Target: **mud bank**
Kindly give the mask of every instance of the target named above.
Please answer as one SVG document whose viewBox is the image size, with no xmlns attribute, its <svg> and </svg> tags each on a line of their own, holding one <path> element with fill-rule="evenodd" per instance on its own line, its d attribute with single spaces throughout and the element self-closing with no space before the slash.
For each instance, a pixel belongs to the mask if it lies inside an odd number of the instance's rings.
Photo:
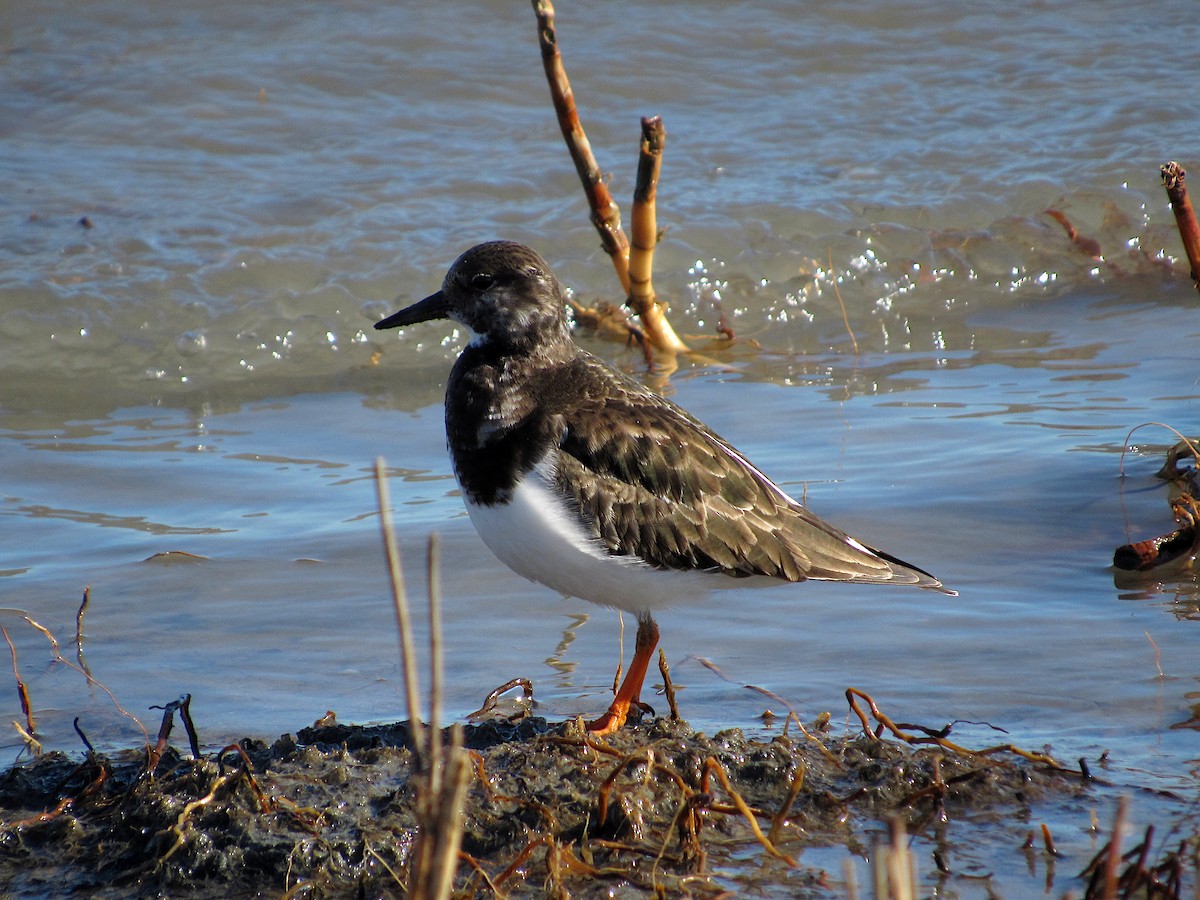
<svg viewBox="0 0 1200 900">
<path fill-rule="evenodd" d="M 752 890 L 764 895 L 846 896 L 842 873 L 807 863 L 803 855 L 814 848 L 845 848 L 842 854 L 870 859 L 886 823 L 902 819 L 911 833 L 936 827 L 945 848 L 923 867 L 952 876 L 954 822 L 986 818 L 1011 850 L 1011 865 L 1025 867 L 1030 824 L 1042 802 L 1070 803 L 1095 789 L 1089 774 L 1004 752 L 988 756 L 952 752 L 941 746 L 916 747 L 867 735 L 781 734 L 770 740 L 747 739 L 739 729 L 707 735 L 666 719 L 643 723 L 603 740 L 583 735 L 575 723 L 553 724 L 533 717 L 515 724 L 467 726 L 463 737 L 474 758 L 455 891 L 464 895 L 635 896 L 660 892 L 709 896 Z M 266 893 L 306 897 L 399 896 L 414 835 L 414 763 L 406 723 L 383 726 L 322 725 L 285 735 L 271 745 L 252 739 L 195 761 L 169 748 L 151 775 L 144 750 L 74 758 L 58 752 L 44 755 L 0 775 L 0 878 L 21 894 L 86 892 L 95 897 L 160 895 L 210 897 Z"/>
</svg>

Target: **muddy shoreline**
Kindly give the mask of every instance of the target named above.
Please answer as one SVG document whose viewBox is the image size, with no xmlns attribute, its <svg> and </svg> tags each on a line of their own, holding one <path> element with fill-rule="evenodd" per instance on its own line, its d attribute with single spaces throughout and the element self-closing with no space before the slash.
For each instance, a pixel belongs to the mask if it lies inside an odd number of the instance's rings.
<svg viewBox="0 0 1200 900">
<path fill-rule="evenodd" d="M 1087 773 L 1012 754 L 958 753 L 936 744 L 915 746 L 865 733 L 838 736 L 811 729 L 757 741 L 734 729 L 708 736 L 669 718 L 643 722 L 603 740 L 584 735 L 575 723 L 551 723 L 536 717 L 513 723 L 487 723 L 463 729 L 473 762 L 455 890 L 461 896 L 650 896 L 663 891 L 671 895 L 719 896 L 729 891 L 767 895 L 848 896 L 843 873 L 805 862 L 805 849 L 842 846 L 851 856 L 869 859 L 878 853 L 877 836 L 890 822 L 902 821 L 910 834 L 937 829 L 947 849 L 921 865 L 955 878 L 954 823 L 984 817 L 1011 848 L 1011 865 L 1025 866 L 1029 852 L 1046 852 L 1029 844 L 1039 805 L 1087 800 L 1102 783 Z M 145 750 L 74 757 L 56 751 L 12 767 L 0 776 L 0 878 L 21 895 L 85 892 L 90 896 L 399 896 L 414 835 L 414 762 L 406 723 L 376 726 L 329 724 L 300 729 L 269 744 L 251 738 L 197 761 L 169 747 L 150 776 Z M 752 811 L 753 827 L 738 802 Z"/>
</svg>

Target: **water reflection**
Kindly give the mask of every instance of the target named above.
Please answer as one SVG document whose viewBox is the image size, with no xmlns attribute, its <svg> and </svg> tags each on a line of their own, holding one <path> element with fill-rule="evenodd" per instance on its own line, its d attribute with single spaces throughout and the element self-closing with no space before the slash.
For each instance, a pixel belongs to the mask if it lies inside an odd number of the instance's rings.
<svg viewBox="0 0 1200 900">
<path fill-rule="evenodd" d="M 591 617 L 585 613 L 580 613 L 569 617 L 571 621 L 563 628 L 562 637 L 556 646 L 553 654 L 545 660 L 545 663 L 557 672 L 556 686 L 559 690 L 567 691 L 573 687 L 573 675 L 580 664 L 576 661 L 570 661 L 565 658 L 571 646 L 575 642 L 577 635 L 577 630 L 587 624 Z"/>
<path fill-rule="evenodd" d="M 68 509 L 58 509 L 37 505 L 11 507 L 8 513 L 25 516 L 31 519 L 55 519 L 107 528 L 122 528 L 157 535 L 201 535 L 231 533 L 235 530 L 212 527 L 188 527 L 149 521 L 144 516 L 118 516 L 96 511 L 87 511 Z"/>
</svg>

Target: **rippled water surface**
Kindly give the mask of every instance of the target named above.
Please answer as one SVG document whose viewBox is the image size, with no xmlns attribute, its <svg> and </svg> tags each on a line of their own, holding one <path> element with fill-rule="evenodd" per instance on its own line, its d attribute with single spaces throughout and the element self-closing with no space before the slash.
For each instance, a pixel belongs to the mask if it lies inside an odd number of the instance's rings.
<svg viewBox="0 0 1200 900">
<path fill-rule="evenodd" d="M 660 192 L 656 286 L 703 353 L 666 378 L 635 350 L 581 331 L 583 344 L 674 397 L 815 509 L 859 537 L 933 571 L 961 595 L 818 584 L 728 595 L 659 618 L 685 716 L 699 727 L 761 729 L 762 685 L 809 718 L 827 709 L 841 722 L 847 685 L 868 689 L 896 718 L 936 726 L 960 718 L 954 734 L 971 746 L 1008 741 L 1101 766 L 1117 787 L 1086 806 L 1047 813 L 1066 859 L 1052 885 L 1061 893 L 1098 846 L 1089 815 L 1108 821 L 1116 792 L 1132 792 L 1135 827 L 1181 815 L 1156 789 L 1195 802 L 1200 595 L 1192 572 L 1127 583 L 1108 568 L 1114 546 L 1173 530 L 1166 488 L 1152 476 L 1174 435 L 1158 425 L 1127 433 L 1149 421 L 1196 433 L 1199 307 L 1157 171 L 1166 159 L 1196 163 L 1194 115 L 1172 102 L 1170 83 L 1194 81 L 1198 28 L 1189 3 L 914 3 L 661 3 L 649 8 L 560 3 L 559 35 L 588 135 L 623 207 L 631 196 L 640 115 L 662 114 L 669 134 Z M 425 535 L 441 534 L 449 711 L 464 717 L 493 686 L 517 674 L 534 678 L 543 713 L 563 717 L 603 709 L 617 655 L 617 615 L 527 584 L 492 560 L 467 523 L 445 458 L 440 394 L 463 337 L 445 322 L 379 334 L 373 321 L 436 288 L 449 262 L 476 241 L 505 236 L 538 247 L 581 301 L 619 299 L 550 106 L 526 3 L 390 4 L 9 1 L 0 18 L 0 422 L 0 606 L 47 745 L 77 749 L 73 718 L 101 745 L 126 744 L 139 735 L 106 697 L 53 658 L 22 610 L 55 633 L 70 660 L 79 598 L 90 585 L 84 661 L 124 707 L 155 727 L 149 707 L 189 692 L 204 741 L 290 731 L 333 708 L 344 721 L 402 717 L 394 621 L 379 546 L 371 460 L 384 454 L 411 587 L 422 596 Z M 958 872 L 992 879 L 948 881 L 957 894 L 1042 890 L 1048 873 L 985 845 L 953 848 Z M 21 717 L 10 675 L 0 681 L 2 721 Z M 707 348 L 722 317 L 739 336 L 732 350 Z M 815 853 L 807 862 L 841 873 L 838 859 Z"/>
</svg>

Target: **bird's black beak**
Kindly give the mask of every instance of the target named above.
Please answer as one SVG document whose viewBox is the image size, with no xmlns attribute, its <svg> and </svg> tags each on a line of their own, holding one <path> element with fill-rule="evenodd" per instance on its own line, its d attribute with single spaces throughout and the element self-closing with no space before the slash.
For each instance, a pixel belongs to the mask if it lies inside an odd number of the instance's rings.
<svg viewBox="0 0 1200 900">
<path fill-rule="evenodd" d="M 380 329 L 385 329 L 405 326 L 426 321 L 448 317 L 449 304 L 447 299 L 442 291 L 438 291 L 422 300 L 375 323 L 373 328 Z"/>
</svg>

